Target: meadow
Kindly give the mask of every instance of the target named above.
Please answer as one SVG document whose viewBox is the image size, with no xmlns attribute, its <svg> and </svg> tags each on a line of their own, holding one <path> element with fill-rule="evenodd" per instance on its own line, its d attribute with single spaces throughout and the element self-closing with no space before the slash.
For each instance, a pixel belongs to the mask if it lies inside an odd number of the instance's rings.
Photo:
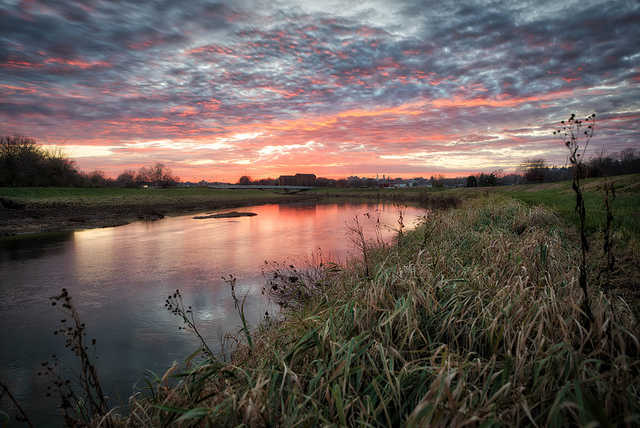
<svg viewBox="0 0 640 428">
<path fill-rule="evenodd" d="M 49 187 L 30 187 L 26 188 L 14 187 L 2 187 L 0 191 L 0 197 L 17 200 L 25 204 L 31 203 L 36 204 L 58 203 L 71 204 L 76 203 L 88 206 L 95 205 L 102 206 L 112 204 L 128 205 L 149 204 L 166 204 L 223 201 L 244 201 L 249 199 L 280 198 L 283 192 L 255 190 L 251 189 L 231 190 L 211 189 L 203 187 L 183 188 L 178 187 L 163 189 L 148 188 L 136 189 L 114 188 L 71 188 Z"/>
</svg>

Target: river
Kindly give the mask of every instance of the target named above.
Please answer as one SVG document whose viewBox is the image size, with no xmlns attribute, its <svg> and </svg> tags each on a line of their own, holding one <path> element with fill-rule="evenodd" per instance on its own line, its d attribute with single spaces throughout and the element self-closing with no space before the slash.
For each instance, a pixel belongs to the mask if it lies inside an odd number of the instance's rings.
<svg viewBox="0 0 640 428">
<path fill-rule="evenodd" d="M 174 361 L 180 362 L 198 348 L 200 341 L 195 335 L 179 329 L 183 322 L 164 307 L 167 296 L 179 289 L 186 306 L 192 306 L 198 328 L 213 351 L 218 352 L 223 334 L 237 332 L 241 324 L 228 283 L 222 277 L 236 277 L 235 293 L 244 303 L 244 314 L 252 326 L 258 325 L 268 312 L 273 316 L 279 310 L 262 292 L 265 281 L 261 272 L 272 262 L 304 261 L 320 251 L 324 258 L 339 261 L 358 254 L 350 228 L 355 226 L 355 217 L 367 225 L 366 212 L 381 220 L 384 237 L 389 240 L 395 233 L 392 229 L 398 226 L 399 210 L 396 205 L 384 203 L 301 203 L 290 205 L 263 205 L 238 210 L 258 214 L 253 217 L 194 219 L 194 215 L 169 217 L 153 222 L 138 222 L 119 227 L 0 238 L 0 379 L 25 409 L 36 426 L 61 426 L 55 400 L 46 397 L 47 378 L 38 375 L 45 361 L 53 362 L 53 355 L 57 356 L 62 366 L 71 366 L 76 363 L 63 338 L 53 333 L 60 328 L 61 312 L 50 304 L 50 298 L 66 288 L 87 329 L 87 339 L 96 339 L 97 364 L 102 386 L 110 396 L 112 406 L 126 401 L 146 369 L 162 375 Z M 416 207 L 403 207 L 404 223 L 410 228 L 425 211 Z M 0 403 L 0 410 L 8 411 L 10 404 L 5 394 Z"/>
</svg>

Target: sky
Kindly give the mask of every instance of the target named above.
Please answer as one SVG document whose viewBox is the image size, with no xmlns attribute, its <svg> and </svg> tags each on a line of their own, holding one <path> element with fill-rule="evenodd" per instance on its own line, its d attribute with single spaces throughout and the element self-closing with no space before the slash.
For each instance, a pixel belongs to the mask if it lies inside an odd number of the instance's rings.
<svg viewBox="0 0 640 428">
<path fill-rule="evenodd" d="M 567 164 L 567 148 L 551 134 L 573 112 L 579 117 L 597 113 L 596 131 L 584 157 L 601 147 L 610 155 L 630 146 L 640 151 L 640 2 L 635 0 L 573 1 L 551 0 L 327 0 L 187 0 L 0 0 L 0 135 L 19 133 L 45 143 L 61 145 L 82 171 L 102 170 L 108 176 L 162 162 L 184 181 L 236 181 L 244 174 L 254 179 L 309 172 L 321 177 L 427 177 L 438 174 L 453 177 L 498 170 L 512 172 L 527 158 L 541 157 L 554 166 Z"/>
</svg>

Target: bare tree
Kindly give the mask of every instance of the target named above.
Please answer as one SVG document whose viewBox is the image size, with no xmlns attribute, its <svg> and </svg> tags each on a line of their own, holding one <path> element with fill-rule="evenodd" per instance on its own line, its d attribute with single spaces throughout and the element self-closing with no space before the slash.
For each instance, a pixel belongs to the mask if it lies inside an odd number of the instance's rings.
<svg viewBox="0 0 640 428">
<path fill-rule="evenodd" d="M 148 185 L 152 184 L 152 173 L 151 168 L 145 167 L 140 167 L 135 177 L 135 182 L 140 185 Z"/>
<path fill-rule="evenodd" d="M 175 184 L 179 181 L 179 177 L 175 176 L 170 168 L 166 167 L 163 163 L 159 162 L 150 167 L 141 167 L 136 175 L 135 182 L 141 185 L 148 185 L 166 188 Z"/>
<path fill-rule="evenodd" d="M 604 167 L 606 150 L 603 148 L 594 148 L 594 155 L 589 159 L 588 166 L 588 177 L 600 177 L 606 175 L 606 172 Z"/>
<path fill-rule="evenodd" d="M 251 177 L 244 175 L 239 179 L 238 184 L 243 185 L 249 185 L 253 182 L 252 181 Z"/>
<path fill-rule="evenodd" d="M 103 170 L 96 169 L 92 172 L 86 175 L 87 183 L 88 187 L 104 187 L 107 182 L 107 178 Z"/>
<path fill-rule="evenodd" d="M 171 168 L 167 167 L 162 163 L 158 162 L 152 168 L 152 178 L 153 182 L 156 186 L 166 188 L 170 186 L 175 185 L 179 181 L 179 177 L 174 175 Z"/>
<path fill-rule="evenodd" d="M 117 185 L 123 187 L 135 187 L 135 182 L 136 172 L 131 169 L 126 169 L 121 173 L 120 173 L 116 179 Z"/>
<path fill-rule="evenodd" d="M 519 165 L 518 170 L 522 173 L 524 177 L 526 182 L 532 183 L 537 182 L 544 182 L 546 173 L 549 169 L 546 161 L 544 158 L 527 158 Z"/>
<path fill-rule="evenodd" d="M 632 162 L 637 156 L 637 152 L 635 148 L 629 147 L 620 151 L 620 153 L 619 157 L 621 162 Z"/>
</svg>

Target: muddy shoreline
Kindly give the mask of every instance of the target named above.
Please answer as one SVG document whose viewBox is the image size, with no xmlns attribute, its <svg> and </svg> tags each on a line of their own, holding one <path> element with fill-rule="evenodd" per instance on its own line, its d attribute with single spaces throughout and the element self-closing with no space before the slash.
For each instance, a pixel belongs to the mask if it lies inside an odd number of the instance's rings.
<svg viewBox="0 0 640 428">
<path fill-rule="evenodd" d="M 45 204 L 31 203 L 23 205 L 13 205 L 5 200 L 0 202 L 0 237 L 26 234 L 87 229 L 113 227 L 125 225 L 135 221 L 154 221 L 169 215 L 174 215 L 204 212 L 221 209 L 231 209 L 256 205 L 289 203 L 304 201 L 316 201 L 323 198 L 317 195 L 305 194 L 301 195 L 285 195 L 275 198 L 248 198 L 244 200 L 232 200 L 226 201 L 218 199 L 208 202 L 202 201 L 167 203 L 154 203 L 143 201 L 139 203 L 93 205 L 82 201 L 53 203 L 49 202 Z"/>
</svg>

